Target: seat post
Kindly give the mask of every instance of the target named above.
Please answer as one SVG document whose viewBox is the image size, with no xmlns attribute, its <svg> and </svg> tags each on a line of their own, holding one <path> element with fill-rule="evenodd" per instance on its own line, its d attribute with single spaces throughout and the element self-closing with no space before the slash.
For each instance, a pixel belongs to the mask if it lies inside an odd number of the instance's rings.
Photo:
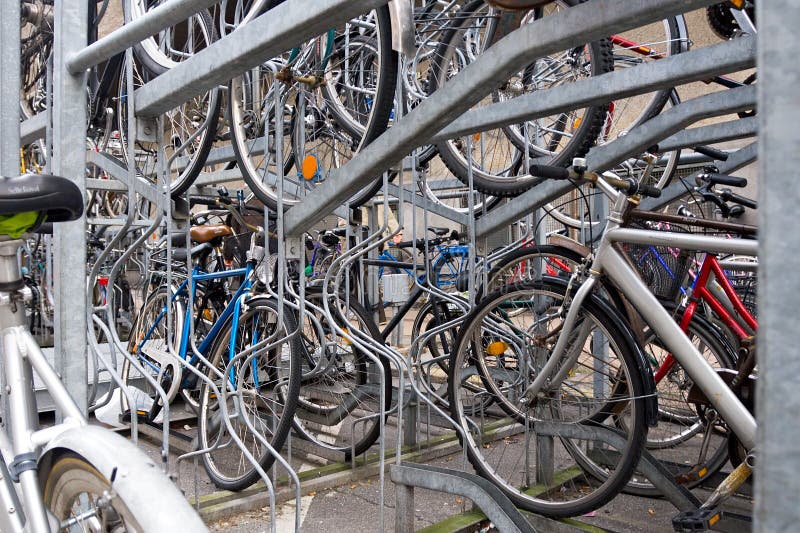
<svg viewBox="0 0 800 533">
<path fill-rule="evenodd" d="M 21 272 L 17 256 L 17 252 L 24 243 L 21 239 L 13 239 L 7 236 L 0 236 L 0 292 L 7 292 L 15 290 L 23 286 Z"/>
<path fill-rule="evenodd" d="M 25 286 L 18 261 L 17 251 L 25 243 L 21 240 L 2 235 L 0 239 L 0 327 L 26 325 L 25 307 L 22 301 L 30 297 L 30 292 L 24 290 Z"/>
</svg>

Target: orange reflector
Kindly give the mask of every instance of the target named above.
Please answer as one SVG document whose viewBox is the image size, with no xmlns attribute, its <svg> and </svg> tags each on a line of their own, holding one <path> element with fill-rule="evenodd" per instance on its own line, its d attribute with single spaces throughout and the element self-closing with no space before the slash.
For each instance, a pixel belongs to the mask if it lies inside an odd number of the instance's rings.
<svg viewBox="0 0 800 533">
<path fill-rule="evenodd" d="M 709 526 L 713 526 L 716 522 L 718 522 L 720 518 L 720 514 L 716 514 L 708 520 L 708 522 Z"/>
<path fill-rule="evenodd" d="M 343 330 L 346 336 L 344 337 L 343 338 L 346 345 L 351 345 L 352 343 L 349 338 L 349 331 L 347 328 L 343 328 Z"/>
<path fill-rule="evenodd" d="M 493 341 L 487 345 L 485 350 L 486 354 L 493 356 L 498 356 L 503 354 L 509 346 L 508 344 L 503 341 Z"/>
<path fill-rule="evenodd" d="M 745 0 L 729 0 L 729 3 L 734 7 L 740 10 L 744 8 L 745 4 Z"/>
<path fill-rule="evenodd" d="M 481 138 L 481 133 L 474 133 L 472 137 L 474 142 L 479 142 Z"/>
<path fill-rule="evenodd" d="M 203 309 L 202 313 L 205 320 L 212 320 L 212 317 L 211 310 L 206 308 L 207 309 Z"/>
<path fill-rule="evenodd" d="M 317 175 L 318 167 L 317 160 L 315 156 L 311 155 L 307 155 L 303 160 L 301 167 L 301 172 L 304 179 L 309 180 L 313 179 Z"/>
<path fill-rule="evenodd" d="M 573 126 L 572 124 L 573 131 L 578 129 L 580 126 L 582 122 L 582 117 L 577 117 L 573 122 Z"/>
<path fill-rule="evenodd" d="M 708 472 L 708 469 L 704 467 L 700 469 L 698 473 L 698 477 L 702 478 L 705 477 Z"/>
</svg>

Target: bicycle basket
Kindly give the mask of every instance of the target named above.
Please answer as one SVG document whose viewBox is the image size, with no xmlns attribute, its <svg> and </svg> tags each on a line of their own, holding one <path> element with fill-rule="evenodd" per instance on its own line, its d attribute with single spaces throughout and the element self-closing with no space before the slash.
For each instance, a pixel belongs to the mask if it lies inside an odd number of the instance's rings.
<svg viewBox="0 0 800 533">
<path fill-rule="evenodd" d="M 676 301 L 681 294 L 692 261 L 693 255 L 684 250 L 673 247 L 624 243 L 622 248 L 644 282 L 655 296 L 661 300 Z M 636 221 L 627 225 L 632 228 L 685 233 L 690 232 L 686 228 L 672 224 L 666 226 L 655 223 L 642 222 Z"/>
</svg>

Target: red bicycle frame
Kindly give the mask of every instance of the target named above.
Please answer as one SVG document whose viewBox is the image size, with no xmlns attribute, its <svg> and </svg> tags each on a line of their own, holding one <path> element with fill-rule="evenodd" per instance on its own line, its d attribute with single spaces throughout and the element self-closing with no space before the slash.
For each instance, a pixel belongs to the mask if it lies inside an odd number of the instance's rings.
<svg viewBox="0 0 800 533">
<path fill-rule="evenodd" d="M 686 332 L 700 302 L 706 303 L 717 315 L 738 337 L 743 339 L 749 335 L 736 319 L 711 292 L 706 285 L 712 273 L 727 297 L 731 302 L 737 314 L 752 331 L 757 330 L 757 321 L 747 309 L 737 294 L 724 272 L 715 255 L 711 254 L 706 254 L 692 289 L 689 303 L 683 313 L 680 324 L 682 330 Z M 669 353 L 655 374 L 653 379 L 657 383 L 666 376 L 674 364 L 675 358 Z"/>
</svg>

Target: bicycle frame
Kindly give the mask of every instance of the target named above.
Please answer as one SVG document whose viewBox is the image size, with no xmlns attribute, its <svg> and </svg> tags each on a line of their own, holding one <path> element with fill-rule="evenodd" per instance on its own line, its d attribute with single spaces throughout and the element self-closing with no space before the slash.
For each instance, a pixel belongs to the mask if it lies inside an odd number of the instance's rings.
<svg viewBox="0 0 800 533">
<path fill-rule="evenodd" d="M 173 293 L 170 298 L 170 304 L 174 303 L 178 297 L 187 294 L 187 286 L 190 286 L 192 302 L 195 298 L 197 282 L 235 277 L 245 277 L 243 281 L 229 302 L 208 333 L 198 346 L 198 351 L 205 356 L 211 347 L 217 335 L 232 314 L 234 332 L 238 324 L 237 303 L 244 294 L 249 291 L 253 284 L 251 274 L 254 267 L 248 262 L 245 268 L 235 269 L 220 272 L 204 273 L 196 265 L 189 278 L 183 281 Z M 191 357 L 186 357 L 191 350 L 190 343 L 190 338 L 192 314 L 188 312 L 184 314 L 178 351 L 178 355 L 185 360 L 189 359 L 189 364 L 195 364 L 198 356 L 192 352 Z M 167 315 L 167 305 L 160 312 L 147 332 L 137 344 L 137 353 L 140 353 L 145 344 L 158 325 Z M 152 363 L 140 357 L 141 362 L 154 370 L 159 371 Z"/>
<path fill-rule="evenodd" d="M 13 394 L 4 394 L 8 407 L 0 434 L 0 472 L 2 479 L 0 486 L 0 504 L 7 510 L 14 508 L 20 512 L 0 512 L 0 531 L 23 531 L 23 522 L 29 531 L 50 531 L 50 526 L 42 497 L 37 470 L 39 449 L 67 430 L 87 426 L 87 421 L 65 388 L 58 375 L 49 363 L 27 328 L 24 303 L 18 296 L 30 294 L 27 288 L 0 291 L 0 340 L 2 344 L 2 359 L 5 384 Z M 63 421 L 53 426 L 42 429 L 38 428 L 38 415 L 34 393 L 33 369 L 47 388 L 55 405 L 63 417 Z M 21 274 L 17 261 L 17 249 L 24 244 L 22 240 L 8 240 L 0 243 L 1 280 L 6 285 L 14 285 L 13 276 L 21 282 Z M 19 496 L 10 474 L 18 475 L 20 492 Z M 6 429 L 10 427 L 11 439 Z"/>
<path fill-rule="evenodd" d="M 588 271 L 590 276 L 577 290 L 564 319 L 563 328 L 552 354 L 537 377 L 524 393 L 526 398 L 534 398 L 544 390 L 549 379 L 549 387 L 556 386 L 565 378 L 565 369 L 571 368 L 571 363 L 560 365 L 570 335 L 576 325 L 580 307 L 601 276 L 606 275 L 632 304 L 722 416 L 746 448 L 751 449 L 756 445 L 756 423 L 753 416 L 694 346 L 668 311 L 662 306 L 614 244 L 619 243 L 669 246 L 713 252 L 757 255 L 757 242 L 752 240 L 719 238 L 710 236 L 624 228 L 619 227 L 619 215 L 627 205 L 628 199 L 622 195 L 609 217 L 609 225 L 603 236 L 594 260 Z M 597 180 L 601 187 L 609 187 L 601 180 Z M 556 374 L 559 365 L 563 369 Z M 578 358 L 577 353 L 569 357 Z"/>
<path fill-rule="evenodd" d="M 712 273 L 724 294 L 731 303 L 736 313 L 752 331 L 757 330 L 757 321 L 746 308 L 726 276 L 716 256 L 710 253 L 705 256 L 700 270 L 695 279 L 691 292 L 691 299 L 681 317 L 680 326 L 683 331 L 688 331 L 688 326 L 696 312 L 699 303 L 706 303 L 729 328 L 741 339 L 749 336 L 749 334 L 729 311 L 727 307 L 717 299 L 707 285 Z M 674 364 L 675 358 L 669 353 L 653 377 L 657 383 L 667 374 Z"/>
</svg>

